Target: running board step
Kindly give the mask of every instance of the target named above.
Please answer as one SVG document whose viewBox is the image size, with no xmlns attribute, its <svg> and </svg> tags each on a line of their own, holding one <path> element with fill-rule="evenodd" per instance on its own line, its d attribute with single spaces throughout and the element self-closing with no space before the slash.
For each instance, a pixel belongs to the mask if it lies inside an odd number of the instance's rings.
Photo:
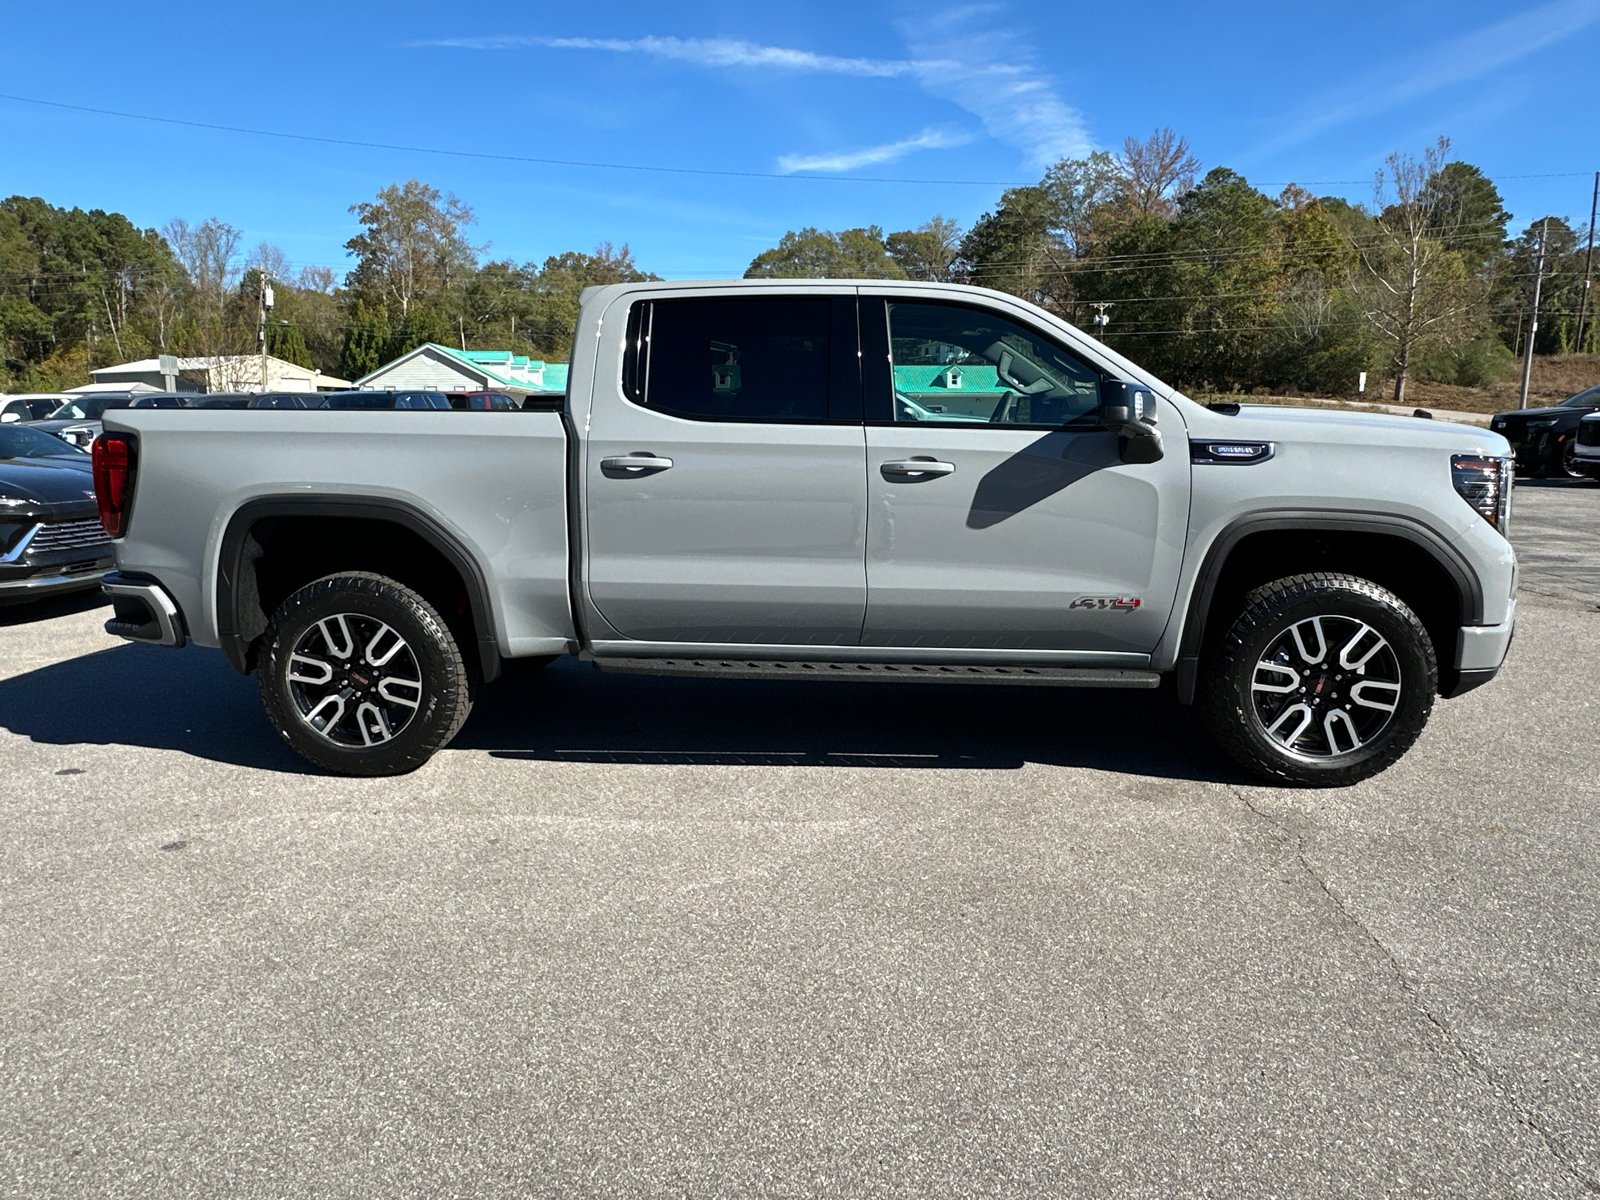
<svg viewBox="0 0 1600 1200">
<path fill-rule="evenodd" d="M 1022 665 L 999 666 L 870 662 L 787 661 L 710 658 L 645 658 L 595 657 L 594 666 L 601 671 L 638 674 L 777 680 L 798 679 L 863 680 L 1113 688 L 1156 689 L 1162 677 L 1157 672 L 1131 669 L 1053 667 Z"/>
</svg>

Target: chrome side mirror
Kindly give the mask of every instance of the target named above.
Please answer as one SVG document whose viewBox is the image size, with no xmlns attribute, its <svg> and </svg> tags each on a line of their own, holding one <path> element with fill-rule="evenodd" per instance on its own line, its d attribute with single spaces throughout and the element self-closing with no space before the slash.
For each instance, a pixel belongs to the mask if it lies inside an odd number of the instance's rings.
<svg viewBox="0 0 1600 1200">
<path fill-rule="evenodd" d="M 1123 381 L 1106 381 L 1101 384 L 1100 426 L 1117 434 L 1121 440 L 1121 458 L 1124 463 L 1150 463 L 1160 460 L 1164 454 L 1160 435 L 1157 429 L 1157 399 L 1152 390 L 1145 385 Z"/>
</svg>

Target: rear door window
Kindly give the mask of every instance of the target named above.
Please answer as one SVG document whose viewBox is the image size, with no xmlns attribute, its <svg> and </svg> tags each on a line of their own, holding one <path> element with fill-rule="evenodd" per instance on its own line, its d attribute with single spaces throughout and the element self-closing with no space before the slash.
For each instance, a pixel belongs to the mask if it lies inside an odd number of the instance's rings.
<svg viewBox="0 0 1600 1200">
<path fill-rule="evenodd" d="M 737 422 L 820 422 L 830 420 L 830 385 L 836 348 L 834 298 L 777 298 L 664 300 L 650 303 L 644 342 L 648 347 L 643 388 L 633 397 L 650 409 L 692 419 Z M 849 300 L 850 331 L 853 335 L 853 300 Z M 832 380 L 847 392 L 849 379 Z M 848 347 L 850 360 L 855 358 L 854 344 Z M 854 383 L 859 409 L 859 380 Z"/>
</svg>

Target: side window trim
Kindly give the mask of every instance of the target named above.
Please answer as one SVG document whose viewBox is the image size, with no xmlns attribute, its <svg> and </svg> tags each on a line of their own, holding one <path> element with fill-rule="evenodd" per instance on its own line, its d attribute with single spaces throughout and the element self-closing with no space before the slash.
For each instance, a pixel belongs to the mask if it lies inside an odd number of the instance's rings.
<svg viewBox="0 0 1600 1200">
<path fill-rule="evenodd" d="M 649 335 L 653 311 L 653 302 L 647 298 L 636 302 L 630 307 L 625 327 L 625 343 L 622 367 L 622 390 L 627 398 L 640 406 L 647 407 L 647 388 L 649 357 Z"/>
</svg>

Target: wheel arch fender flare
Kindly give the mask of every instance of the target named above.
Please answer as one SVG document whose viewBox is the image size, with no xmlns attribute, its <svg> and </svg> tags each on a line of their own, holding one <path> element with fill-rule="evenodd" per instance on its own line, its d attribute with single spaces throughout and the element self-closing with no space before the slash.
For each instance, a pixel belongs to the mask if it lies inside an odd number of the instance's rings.
<svg viewBox="0 0 1600 1200">
<path fill-rule="evenodd" d="M 1245 538 L 1258 533 L 1297 531 L 1377 534 L 1402 539 L 1425 553 L 1448 577 L 1456 589 L 1460 625 L 1482 624 L 1484 600 L 1481 580 L 1466 558 L 1447 539 L 1421 521 L 1394 514 L 1324 510 L 1279 510 L 1244 516 L 1224 527 L 1209 544 L 1188 596 L 1179 644 L 1175 679 L 1179 703 L 1193 704 L 1209 614 L 1215 598 L 1217 586 L 1234 550 Z"/>
<path fill-rule="evenodd" d="M 247 635 L 242 605 L 254 602 L 253 561 L 245 557 L 252 531 L 260 521 L 275 517 L 327 517 L 387 522 L 411 532 L 437 551 L 462 579 L 466 592 L 484 682 L 497 678 L 501 664 L 488 576 L 476 559 L 450 530 L 426 513 L 405 502 L 381 497 L 307 496 L 303 495 L 264 495 L 245 502 L 231 515 L 220 542 L 215 581 L 216 625 L 220 645 L 231 666 L 244 675 L 250 671 L 250 647 L 255 635 Z M 252 582 L 244 587 L 247 575 Z"/>
</svg>

